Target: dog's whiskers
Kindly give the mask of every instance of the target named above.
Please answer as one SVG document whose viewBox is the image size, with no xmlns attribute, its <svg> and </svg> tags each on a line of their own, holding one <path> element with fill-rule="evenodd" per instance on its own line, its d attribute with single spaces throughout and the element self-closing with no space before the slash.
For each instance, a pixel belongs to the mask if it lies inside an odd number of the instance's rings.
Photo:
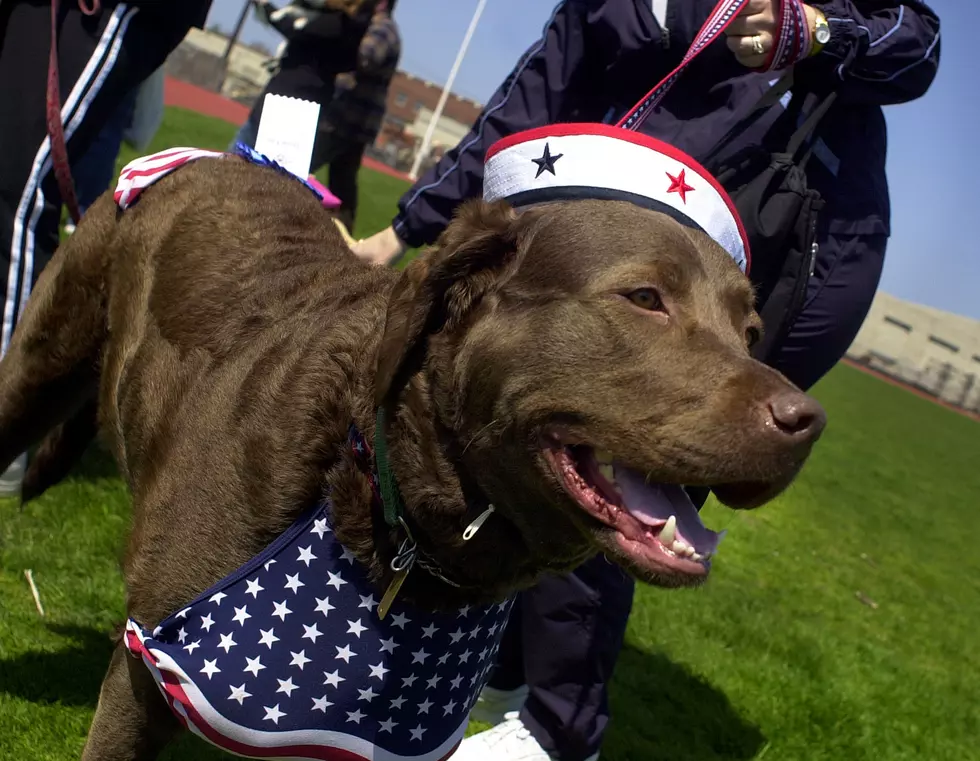
<svg viewBox="0 0 980 761">
<path fill-rule="evenodd" d="M 484 426 L 475 433 L 467 443 L 462 450 L 462 454 L 464 454 L 473 442 L 485 431 L 499 422 L 498 418 L 493 420 Z"/>
</svg>

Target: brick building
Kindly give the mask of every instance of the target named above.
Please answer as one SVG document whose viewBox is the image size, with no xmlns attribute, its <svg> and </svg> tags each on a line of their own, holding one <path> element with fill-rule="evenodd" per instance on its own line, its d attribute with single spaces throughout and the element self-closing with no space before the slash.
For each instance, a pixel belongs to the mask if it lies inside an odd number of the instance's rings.
<svg viewBox="0 0 980 761">
<path fill-rule="evenodd" d="M 442 92 L 442 86 L 399 70 L 392 81 L 388 93 L 386 114 L 382 129 L 371 153 L 390 164 L 399 166 L 411 161 L 411 156 L 420 142 Z M 452 147 L 444 142 L 453 142 L 452 138 L 467 130 L 476 120 L 483 108 L 481 104 L 456 94 L 450 94 L 439 122 L 430 160 L 436 160 L 446 148 Z"/>
<path fill-rule="evenodd" d="M 168 74 L 201 86 L 223 90 L 224 94 L 250 107 L 269 80 L 269 53 L 238 43 L 234 46 L 226 75 L 220 64 L 228 38 L 219 32 L 192 29 L 167 63 Z M 370 155 L 404 171 L 408 169 L 429 125 L 442 91 L 442 86 L 399 70 L 392 80 L 387 97 L 387 112 L 377 142 L 367 150 Z M 434 138 L 426 165 L 439 158 L 444 150 L 455 145 L 475 121 L 482 110 L 482 104 L 451 93 L 434 131 Z"/>
</svg>

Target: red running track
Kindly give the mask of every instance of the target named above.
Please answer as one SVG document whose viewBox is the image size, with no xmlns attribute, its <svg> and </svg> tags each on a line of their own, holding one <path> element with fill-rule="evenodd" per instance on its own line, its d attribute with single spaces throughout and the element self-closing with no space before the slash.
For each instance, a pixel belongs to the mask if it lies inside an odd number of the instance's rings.
<svg viewBox="0 0 980 761">
<path fill-rule="evenodd" d="M 249 112 L 247 107 L 212 91 L 169 77 L 165 77 L 165 105 L 184 108 L 240 126 L 245 122 Z M 409 182 L 407 175 L 369 157 L 362 159 L 362 165 L 374 170 Z"/>
</svg>

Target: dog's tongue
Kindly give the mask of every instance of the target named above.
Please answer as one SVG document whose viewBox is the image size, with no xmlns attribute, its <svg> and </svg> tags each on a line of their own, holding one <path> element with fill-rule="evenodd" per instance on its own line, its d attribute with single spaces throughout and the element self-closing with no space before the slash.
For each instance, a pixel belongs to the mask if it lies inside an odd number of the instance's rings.
<svg viewBox="0 0 980 761">
<path fill-rule="evenodd" d="M 623 499 L 623 505 L 630 514 L 643 523 L 667 521 L 671 514 L 675 516 L 679 533 L 699 553 L 706 556 L 713 555 L 726 532 L 715 532 L 704 526 L 693 503 L 683 488 L 675 485 L 648 483 L 642 473 L 614 462 L 615 478 Z"/>
</svg>

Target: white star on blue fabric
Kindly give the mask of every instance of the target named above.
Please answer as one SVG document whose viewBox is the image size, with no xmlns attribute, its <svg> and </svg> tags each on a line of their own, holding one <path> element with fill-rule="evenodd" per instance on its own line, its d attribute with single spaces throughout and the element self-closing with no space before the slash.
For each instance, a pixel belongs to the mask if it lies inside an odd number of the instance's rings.
<svg viewBox="0 0 980 761">
<path fill-rule="evenodd" d="M 208 677 L 209 681 L 215 673 L 220 673 L 220 669 L 216 665 L 216 659 L 210 660 L 205 659 L 203 668 L 201 669 L 200 673 L 204 674 Z"/>
<path fill-rule="evenodd" d="M 311 533 L 316 533 L 321 540 L 325 533 L 329 533 L 332 531 L 328 528 L 326 519 L 318 519 L 314 521 L 314 526 L 311 530 Z"/>
<path fill-rule="evenodd" d="M 341 659 L 349 664 L 351 658 L 356 656 L 356 652 L 352 651 L 349 645 L 345 645 L 344 648 L 342 648 L 336 646 L 337 654 L 334 659 Z"/>
<path fill-rule="evenodd" d="M 368 630 L 368 628 L 362 624 L 361 619 L 354 621 L 348 620 L 347 622 L 349 627 L 347 633 L 350 634 L 354 634 L 358 638 L 360 638 L 362 633 Z"/>
<path fill-rule="evenodd" d="M 263 707 L 266 712 L 263 720 L 271 720 L 274 724 L 278 725 L 278 720 L 287 714 L 279 710 L 279 703 L 274 706 L 272 707 Z"/>
<path fill-rule="evenodd" d="M 245 684 L 243 683 L 240 687 L 230 686 L 231 693 L 227 700 L 236 700 L 241 705 L 243 705 L 245 699 L 252 696 L 252 695 L 245 690 Z"/>
<path fill-rule="evenodd" d="M 330 604 L 329 597 L 321 599 L 319 598 L 315 598 L 317 603 L 315 611 L 321 613 L 326 617 L 330 611 L 335 610 L 335 607 Z"/>
<path fill-rule="evenodd" d="M 254 676 L 258 676 L 258 672 L 266 668 L 263 664 L 261 664 L 260 656 L 256 656 L 254 659 L 246 657 L 247 665 L 244 670 L 246 672 L 251 672 Z"/>
<path fill-rule="evenodd" d="M 259 640 L 259 644 L 266 645 L 268 649 L 272 649 L 274 643 L 279 641 L 279 638 L 275 636 L 273 627 L 268 630 L 264 630 L 260 629 L 261 635 Z"/>
<path fill-rule="evenodd" d="M 230 652 L 231 647 L 235 646 L 237 643 L 234 641 L 232 632 L 227 634 L 220 634 L 220 642 L 217 646 L 218 648 L 222 648 L 225 650 L 226 654 Z"/>
<path fill-rule="evenodd" d="M 238 623 L 244 627 L 245 621 L 251 617 L 251 615 L 247 613 L 247 605 L 240 607 L 235 607 L 235 614 L 232 619 L 233 621 Z"/>
<path fill-rule="evenodd" d="M 291 696 L 292 691 L 298 689 L 298 686 L 294 684 L 291 676 L 285 680 L 276 679 L 280 687 L 275 691 L 278 693 L 284 693 L 287 697 L 287 698 Z"/>
<path fill-rule="evenodd" d="M 323 636 L 323 633 L 319 631 L 315 623 L 311 626 L 303 625 L 304 633 L 301 639 L 310 639 L 315 644 L 318 637 Z"/>
</svg>

